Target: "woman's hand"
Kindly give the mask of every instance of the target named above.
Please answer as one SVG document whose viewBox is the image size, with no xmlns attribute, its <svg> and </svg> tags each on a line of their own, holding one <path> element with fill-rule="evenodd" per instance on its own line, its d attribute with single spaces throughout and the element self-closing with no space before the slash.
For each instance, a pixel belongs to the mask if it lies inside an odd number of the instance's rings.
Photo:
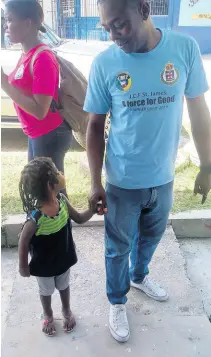
<svg viewBox="0 0 211 357">
<path fill-rule="evenodd" d="M 1 86 L 4 90 L 5 86 L 8 84 L 8 77 L 3 70 L 1 66 Z"/>
</svg>

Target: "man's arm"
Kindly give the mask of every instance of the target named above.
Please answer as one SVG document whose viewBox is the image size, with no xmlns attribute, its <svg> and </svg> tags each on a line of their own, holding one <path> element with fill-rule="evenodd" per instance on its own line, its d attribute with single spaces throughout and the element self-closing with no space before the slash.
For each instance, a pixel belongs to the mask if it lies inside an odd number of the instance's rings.
<svg viewBox="0 0 211 357">
<path fill-rule="evenodd" d="M 106 204 L 106 198 L 105 191 L 102 185 L 101 174 L 102 176 L 102 171 L 104 156 L 105 148 L 104 131 L 106 116 L 105 114 L 90 114 L 90 120 L 88 125 L 87 134 L 87 153 L 89 164 L 91 176 L 91 181 L 92 187 L 91 189 L 90 200 L 93 204 L 97 204 L 98 202 L 102 202 L 102 210 L 101 214 L 106 212 L 107 205 Z"/>
<path fill-rule="evenodd" d="M 205 99 L 204 95 L 199 96 L 199 97 L 192 99 L 187 98 L 187 102 L 193 137 L 199 157 L 201 166 L 204 167 L 211 165 L 211 120 L 209 110 L 207 105 Z"/>
<path fill-rule="evenodd" d="M 211 120 L 209 111 L 205 101 L 204 95 L 200 95 L 200 96 L 193 99 L 187 99 L 187 102 L 191 125 L 193 137 L 199 157 L 200 161 L 200 171 L 196 179 L 194 189 L 194 194 L 202 194 L 202 204 L 205 202 L 208 194 L 211 189 Z"/>
<path fill-rule="evenodd" d="M 92 114 L 90 114 L 90 119 L 87 130 L 87 152 L 88 158 L 91 174 L 92 184 L 95 185 L 101 185 L 101 178 L 103 162 L 105 148 L 104 131 L 106 115 Z"/>
<path fill-rule="evenodd" d="M 84 106 L 84 110 L 90 114 L 90 119 L 87 131 L 87 152 L 91 174 L 92 185 L 90 195 L 90 202 L 94 205 L 100 202 L 102 205 L 100 210 L 100 214 L 106 213 L 107 206 L 106 205 L 106 196 L 105 191 L 102 185 L 101 178 L 104 155 L 105 148 L 104 135 L 104 131 L 106 116 L 110 109 L 112 104 L 112 98 L 109 89 L 109 82 L 107 78 L 107 74 L 109 70 L 106 65 L 107 62 L 100 57 L 97 57 L 94 61 L 92 65 L 89 77 L 89 81 Z"/>
</svg>

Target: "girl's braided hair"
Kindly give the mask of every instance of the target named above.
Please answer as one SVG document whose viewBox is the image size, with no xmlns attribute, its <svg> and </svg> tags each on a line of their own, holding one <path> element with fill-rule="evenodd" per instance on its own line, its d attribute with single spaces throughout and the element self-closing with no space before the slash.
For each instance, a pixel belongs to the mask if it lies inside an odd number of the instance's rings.
<svg viewBox="0 0 211 357">
<path fill-rule="evenodd" d="M 41 207 L 42 203 L 48 200 L 48 184 L 53 188 L 55 184 L 59 184 L 58 175 L 58 171 L 50 158 L 41 157 L 33 160 L 26 165 L 21 173 L 21 176 L 19 184 L 19 191 L 23 206 L 23 209 L 27 214 L 35 209 Z"/>
</svg>

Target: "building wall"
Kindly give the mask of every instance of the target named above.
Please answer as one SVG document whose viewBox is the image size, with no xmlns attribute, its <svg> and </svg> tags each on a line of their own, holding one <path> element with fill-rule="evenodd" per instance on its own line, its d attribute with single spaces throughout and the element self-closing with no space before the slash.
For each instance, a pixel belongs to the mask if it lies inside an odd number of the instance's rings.
<svg viewBox="0 0 211 357">
<path fill-rule="evenodd" d="M 205 26 L 207 27 L 199 26 L 179 26 L 179 21 L 180 7 L 181 1 L 179 0 L 170 0 L 172 3 L 172 29 L 180 32 L 185 33 L 195 38 L 199 44 L 202 54 L 211 54 L 211 26 Z M 211 0 L 209 4 L 210 8 L 210 12 L 209 12 L 211 15 Z M 211 24 L 211 19 L 210 22 Z"/>
<path fill-rule="evenodd" d="M 55 31 L 57 32 L 57 0 L 39 0 L 40 3 L 43 9 L 45 22 L 47 25 Z"/>
<path fill-rule="evenodd" d="M 108 35 L 101 29 L 99 16 L 97 6 L 97 0 L 44 0 L 44 10 L 47 18 L 50 24 L 50 16 L 47 9 L 51 1 L 57 2 L 58 24 L 58 34 L 65 36 L 63 37 L 90 40 L 108 40 Z M 187 5 L 193 2 L 207 2 L 210 6 L 210 15 L 211 13 L 211 0 L 147 0 L 150 3 L 152 19 L 155 26 L 163 28 L 166 28 L 182 32 L 193 36 L 198 42 L 202 53 L 211 53 L 211 27 L 187 26 L 179 26 L 179 18 L 181 1 L 186 1 Z"/>
</svg>

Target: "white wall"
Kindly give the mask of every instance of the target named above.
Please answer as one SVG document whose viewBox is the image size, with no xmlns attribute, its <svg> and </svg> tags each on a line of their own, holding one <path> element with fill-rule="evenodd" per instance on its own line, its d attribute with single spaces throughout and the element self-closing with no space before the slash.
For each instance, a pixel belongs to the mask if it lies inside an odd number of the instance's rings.
<svg viewBox="0 0 211 357">
<path fill-rule="evenodd" d="M 54 27 L 53 12 L 52 0 L 44 0 L 43 3 L 43 9 L 44 13 L 45 23 L 52 28 Z"/>
<path fill-rule="evenodd" d="M 97 0 L 81 0 L 81 16 L 84 17 L 97 17 L 99 16 L 97 4 Z"/>
</svg>

